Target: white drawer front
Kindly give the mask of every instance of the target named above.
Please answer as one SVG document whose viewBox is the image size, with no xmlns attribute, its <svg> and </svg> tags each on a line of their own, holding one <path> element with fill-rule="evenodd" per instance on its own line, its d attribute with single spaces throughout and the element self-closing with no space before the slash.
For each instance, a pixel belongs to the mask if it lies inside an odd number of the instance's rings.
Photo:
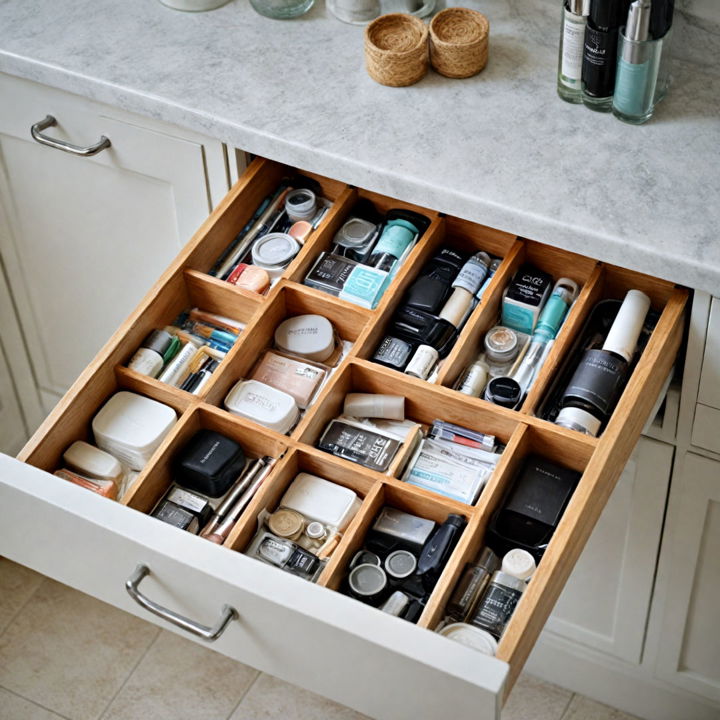
<svg viewBox="0 0 720 720">
<path fill-rule="evenodd" d="M 345 597 L 158 522 L 148 516 L 65 483 L 47 473 L 0 454 L 0 554 L 157 624 L 176 629 L 138 606 L 125 591 L 125 581 L 140 562 L 152 571 L 139 587 L 143 593 L 164 606 L 209 626 L 216 622 L 225 603 L 235 608 L 239 616 L 210 647 L 242 662 L 319 693 L 374 717 L 391 719 L 451 717 L 484 720 L 498 718 L 508 665 Z"/>
</svg>

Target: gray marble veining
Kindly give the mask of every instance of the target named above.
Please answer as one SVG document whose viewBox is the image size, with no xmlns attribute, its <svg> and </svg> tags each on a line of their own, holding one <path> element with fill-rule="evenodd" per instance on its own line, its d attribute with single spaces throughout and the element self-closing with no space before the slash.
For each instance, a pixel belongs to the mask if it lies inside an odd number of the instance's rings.
<svg viewBox="0 0 720 720">
<path fill-rule="evenodd" d="M 328 16 L 321 0 L 306 17 L 293 21 L 273 21 L 255 14 L 245 0 L 235 0 L 217 11 L 195 14 L 172 11 L 155 0 L 73 0 L 0 0 L 0 70 L 206 133 L 241 148 L 364 187 L 720 295 L 720 74 L 714 62 L 676 61 L 672 91 L 651 122 L 641 127 L 626 126 L 612 117 L 560 102 L 555 93 L 558 14 L 552 5 L 525 0 L 469 0 L 464 4 L 483 10 L 491 22 L 490 61 L 484 72 L 468 80 L 449 80 L 432 73 L 412 88 L 391 89 L 373 83 L 363 69 L 362 28 L 344 25 Z"/>
</svg>

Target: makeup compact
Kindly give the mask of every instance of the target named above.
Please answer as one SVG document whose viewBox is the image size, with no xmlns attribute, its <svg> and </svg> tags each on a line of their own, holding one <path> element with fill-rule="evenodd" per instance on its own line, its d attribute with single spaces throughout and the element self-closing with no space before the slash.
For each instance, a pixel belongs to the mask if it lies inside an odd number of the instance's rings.
<svg viewBox="0 0 720 720">
<path fill-rule="evenodd" d="M 359 264 L 353 268 L 339 293 L 340 298 L 369 309 L 374 309 L 380 300 L 392 278 L 388 271 L 381 269 Z"/>
<path fill-rule="evenodd" d="M 276 329 L 274 335 L 275 346 L 280 350 L 287 353 L 300 356 L 310 361 L 323 362 L 329 358 L 335 350 L 336 344 L 336 337 L 335 330 L 331 322 L 323 316 L 312 314 L 305 314 L 291 317 L 283 321 Z"/>
<path fill-rule="evenodd" d="M 358 217 L 350 217 L 335 234 L 334 241 L 339 254 L 341 249 L 343 255 L 352 259 L 358 262 L 362 262 L 366 259 L 377 231 L 377 226 L 376 224 Z"/>
<path fill-rule="evenodd" d="M 184 487 L 214 498 L 224 495 L 241 474 L 246 464 L 246 458 L 242 447 L 235 441 L 215 431 L 203 429 L 195 434 L 175 458 L 175 470 L 177 482 Z"/>
<path fill-rule="evenodd" d="M 300 248 L 298 241 L 286 233 L 275 232 L 265 235 L 255 242 L 251 250 L 253 264 L 265 270 L 271 279 L 279 277 L 298 252 Z"/>
<path fill-rule="evenodd" d="M 295 424 L 299 416 L 299 409 L 293 397 L 289 394 L 256 380 L 240 380 L 230 391 L 226 397 L 224 403 L 225 407 L 232 413 L 253 421 L 279 433 L 286 434 Z"/>
<path fill-rule="evenodd" d="M 142 470 L 164 438 L 178 419 L 175 411 L 170 407 L 147 397 L 126 391 L 120 391 L 111 396 L 92 420 L 92 429 L 97 445 L 136 471 Z"/>
</svg>

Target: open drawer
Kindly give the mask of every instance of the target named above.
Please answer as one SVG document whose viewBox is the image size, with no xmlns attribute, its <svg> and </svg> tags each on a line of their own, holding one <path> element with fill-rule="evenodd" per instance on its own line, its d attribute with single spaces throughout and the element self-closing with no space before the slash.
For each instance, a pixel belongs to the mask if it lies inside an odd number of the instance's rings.
<svg viewBox="0 0 720 720">
<path fill-rule="evenodd" d="M 641 433 L 677 354 L 682 334 L 686 291 L 671 284 L 358 189 L 308 173 L 333 203 L 324 220 L 266 296 L 247 292 L 207 274 L 219 256 L 289 169 L 257 158 L 130 317 L 87 368 L 16 459 L 0 456 L 0 554 L 160 625 L 185 633 L 132 600 L 125 586 L 140 564 L 150 569 L 147 577 L 134 576 L 136 590 L 166 609 L 209 627 L 225 618 L 212 647 L 236 659 L 379 718 L 436 717 L 444 715 L 485 720 L 496 718 Z M 482 548 L 487 525 L 524 458 L 534 452 L 583 474 L 542 559 L 501 638 L 496 657 L 487 656 L 433 633 L 464 567 Z M 476 504 L 466 505 L 400 481 L 400 467 L 383 475 L 320 451 L 313 446 L 328 419 L 336 415 L 348 390 L 405 395 L 407 415 L 421 424 L 438 418 L 493 434 L 507 447 Z M 645 291 L 660 316 L 612 416 L 598 439 L 565 429 L 533 415 L 592 306 L 603 297 L 621 298 L 630 287 Z M 582 288 L 534 385 L 519 411 L 508 410 L 452 390 L 453 384 L 497 316 L 504 287 L 525 259 L 556 275 L 570 274 Z M 402 295 L 433 251 L 444 244 L 470 251 L 483 250 L 503 260 L 477 307 L 473 310 L 433 384 L 370 362 L 372 352 Z M 386 503 L 438 522 L 452 512 L 466 517 L 466 526 L 415 627 L 335 591 L 373 518 Z M 224 396 L 271 341 L 273 330 L 283 318 L 300 313 L 326 314 L 351 348 L 289 435 L 282 435 L 224 411 Z M 199 428 L 214 429 L 240 442 L 251 454 L 279 458 L 221 547 L 158 521 L 147 515 L 172 482 L 171 461 L 176 450 Z M 300 284 L 319 254 L 324 251 L 359 197 L 384 210 L 399 207 L 424 213 L 430 224 L 373 311 Z M 290 479 L 304 470 L 354 490 L 363 503 L 315 585 L 244 556 L 261 510 L 275 505 Z M 172 406 L 179 419 L 119 502 L 113 502 L 53 477 L 65 449 L 75 440 L 92 438 L 90 424 L 99 407 L 118 389 L 130 390 Z M 182 309 L 195 306 L 248 323 L 246 328 L 198 396 L 127 369 L 127 362 L 149 331 L 168 324 Z"/>
</svg>

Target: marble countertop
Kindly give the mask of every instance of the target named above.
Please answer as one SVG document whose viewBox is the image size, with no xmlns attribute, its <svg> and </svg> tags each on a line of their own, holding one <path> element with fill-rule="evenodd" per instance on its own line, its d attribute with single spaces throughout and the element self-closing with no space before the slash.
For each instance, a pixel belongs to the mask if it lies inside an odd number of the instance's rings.
<svg viewBox="0 0 720 720">
<path fill-rule="evenodd" d="M 306 17 L 292 21 L 273 21 L 257 15 L 246 0 L 235 0 L 217 11 L 195 14 L 173 11 L 152 0 L 72 0 L 0 0 L 0 70 L 204 133 L 243 149 L 422 205 L 720 295 L 720 72 L 713 65 L 717 39 L 693 30 L 691 21 L 674 31 L 683 58 L 675 61 L 673 90 L 649 123 L 637 128 L 557 99 L 555 87 L 559 21 L 557 7 L 534 0 L 469 0 L 466 4 L 484 11 L 492 25 L 488 68 L 472 79 L 450 80 L 431 72 L 416 86 L 394 90 L 373 83 L 363 69 L 362 28 L 345 25 L 329 16 L 321 0 Z"/>
</svg>

